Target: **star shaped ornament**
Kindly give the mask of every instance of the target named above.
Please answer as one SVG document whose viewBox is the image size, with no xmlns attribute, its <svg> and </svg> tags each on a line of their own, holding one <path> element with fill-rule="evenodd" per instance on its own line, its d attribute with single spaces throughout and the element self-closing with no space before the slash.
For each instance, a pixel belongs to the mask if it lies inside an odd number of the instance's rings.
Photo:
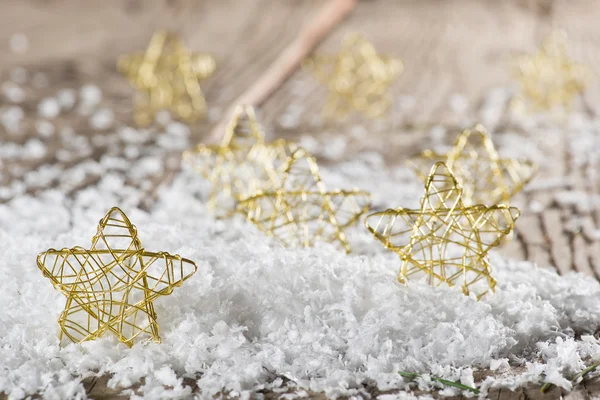
<svg viewBox="0 0 600 400">
<path fill-rule="evenodd" d="M 107 333 L 112 333 L 122 342 L 131 347 L 138 338 L 148 337 L 160 343 L 159 329 L 153 302 L 160 296 L 168 295 L 185 280 L 196 272 L 197 267 L 193 261 L 164 252 L 152 252 L 144 249 L 137 235 L 137 229 L 120 209 L 115 207 L 110 210 L 100 222 L 90 250 L 79 247 L 59 250 L 51 249 L 38 255 L 37 264 L 42 272 L 67 299 L 65 307 L 58 320 L 61 329 L 60 340 L 64 336 L 76 343 L 96 339 Z"/>
<path fill-rule="evenodd" d="M 397 208 L 368 215 L 365 221 L 367 228 L 385 247 L 397 253 L 400 257 L 402 262 L 398 278 L 403 283 L 409 280 L 423 279 L 433 286 L 445 285 L 450 286 L 460 286 L 464 294 L 468 295 L 472 293 L 479 299 L 489 291 L 493 291 L 496 283 L 491 274 L 491 268 L 487 256 L 490 249 L 499 244 L 502 238 L 510 233 L 519 214 L 518 208 L 501 205 L 486 206 L 478 205 L 467 207 L 462 203 L 462 190 L 451 170 L 443 162 L 438 162 L 432 168 L 425 185 L 425 196 L 421 199 L 420 209 L 411 209 Z"/>
<path fill-rule="evenodd" d="M 568 45 L 566 32 L 558 31 L 548 36 L 536 53 L 520 57 L 517 61 L 517 68 L 515 76 L 521 90 L 519 95 L 514 99 L 512 106 L 517 110 L 523 111 L 529 109 L 535 112 L 556 109 L 569 109 L 575 97 L 583 93 L 589 72 L 586 66 L 574 62 L 569 58 L 567 49 Z"/>
<path fill-rule="evenodd" d="M 227 126 L 225 135 L 220 145 L 200 144 L 194 148 L 186 151 L 183 156 L 184 163 L 197 172 L 210 182 L 212 187 L 208 199 L 208 208 L 214 212 L 218 217 L 230 217 L 235 211 L 239 201 L 248 197 L 260 190 L 268 190 L 277 187 L 289 156 L 296 149 L 295 145 L 282 140 L 278 140 L 269 143 L 265 142 L 263 130 L 257 119 L 254 108 L 250 106 L 238 106 L 231 121 Z"/>
<path fill-rule="evenodd" d="M 138 91 L 134 109 L 134 118 L 139 125 L 149 125 L 154 119 L 157 112 L 161 110 L 168 110 L 176 118 L 188 123 L 197 120 L 205 114 L 206 104 L 199 82 L 209 77 L 214 73 L 216 66 L 214 58 L 207 54 L 194 54 L 188 51 L 177 36 L 171 33 L 160 31 L 153 35 L 146 51 L 120 57 L 117 65 L 118 69 Z"/>
<path fill-rule="evenodd" d="M 301 147 L 291 155 L 282 176 L 280 185 L 276 190 L 261 191 L 239 203 L 239 208 L 258 228 L 288 247 L 312 247 L 319 241 L 335 243 L 349 253 L 350 247 L 344 230 L 356 223 L 362 214 L 369 210 L 371 199 L 370 193 L 358 190 L 338 190 L 328 191 L 321 179 L 316 161 Z"/>
<path fill-rule="evenodd" d="M 488 133 L 483 126 L 478 125 L 473 129 L 464 130 L 458 137 L 452 149 L 446 154 L 440 154 L 430 150 L 426 150 L 420 154 L 409 159 L 408 164 L 423 182 L 429 178 L 423 172 L 429 170 L 429 166 L 438 161 L 442 161 L 453 170 L 455 176 L 462 186 L 462 200 L 466 205 L 503 203 L 509 204 L 512 197 L 522 190 L 525 185 L 532 179 L 537 169 L 534 163 L 528 160 L 501 158 L 496 149 Z"/>
<path fill-rule="evenodd" d="M 389 88 L 401 73 L 403 69 L 403 64 L 401 60 L 392 58 L 378 54 L 374 47 L 363 35 L 354 33 L 347 36 L 339 53 L 327 56 L 319 55 L 310 57 L 305 61 L 304 66 L 316 79 L 328 88 L 329 92 L 323 111 L 323 115 L 328 118 L 334 117 L 342 119 L 356 111 L 368 117 L 377 117 L 385 113 L 391 104 L 391 96 L 388 92 Z"/>
</svg>

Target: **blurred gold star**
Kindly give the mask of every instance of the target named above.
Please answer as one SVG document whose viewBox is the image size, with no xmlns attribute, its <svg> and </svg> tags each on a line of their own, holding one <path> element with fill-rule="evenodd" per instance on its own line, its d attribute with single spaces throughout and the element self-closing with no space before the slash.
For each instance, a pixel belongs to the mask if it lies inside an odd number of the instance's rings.
<svg viewBox="0 0 600 400">
<path fill-rule="evenodd" d="M 401 282 L 425 276 L 429 285 L 438 286 L 444 284 L 449 286 L 460 285 L 466 295 L 473 293 L 479 298 L 495 287 L 496 281 L 491 275 L 491 269 L 487 256 L 490 249 L 499 244 L 502 237 L 510 233 L 519 214 L 518 208 L 501 205 L 486 206 L 482 205 L 466 207 L 461 200 L 462 190 L 450 169 L 443 162 L 438 162 L 432 168 L 425 185 L 425 195 L 422 199 L 420 209 L 415 210 L 400 208 L 375 213 L 366 217 L 365 223 L 369 231 L 387 248 L 396 252 L 403 262 L 397 279 Z"/>
<path fill-rule="evenodd" d="M 482 125 L 476 125 L 474 129 L 466 129 L 458 137 L 451 151 L 446 154 L 438 154 L 431 150 L 427 150 L 409 159 L 408 164 L 422 181 L 426 181 L 428 177 L 424 172 L 428 170 L 430 165 L 438 161 L 444 161 L 448 167 L 452 169 L 463 189 L 462 194 L 462 200 L 466 205 L 485 204 L 509 203 L 511 198 L 520 191 L 532 178 L 536 171 L 536 167 L 531 161 L 505 158 L 501 158 L 496 149 L 489 134 Z"/>
<path fill-rule="evenodd" d="M 184 258 L 164 252 L 149 252 L 144 249 L 137 235 L 137 229 L 120 209 L 115 207 L 110 210 L 100 222 L 90 250 L 79 247 L 59 250 L 51 249 L 38 255 L 36 263 L 45 276 L 50 279 L 56 289 L 63 293 L 68 299 L 58 321 L 61 328 L 60 339 L 65 335 L 75 343 L 97 339 L 107 332 L 111 332 L 122 342 L 131 347 L 139 336 L 150 335 L 154 341 L 160 342 L 159 329 L 153 303 L 158 297 L 169 294 L 185 280 L 195 273 L 197 268 L 194 262 Z"/>
<path fill-rule="evenodd" d="M 304 62 L 304 67 L 315 76 L 318 81 L 327 86 L 329 93 L 323 111 L 324 117 L 346 118 L 351 112 L 358 111 L 369 117 L 377 117 L 383 114 L 389 107 L 391 103 L 391 97 L 388 90 L 393 81 L 400 75 L 403 69 L 403 64 L 401 60 L 387 57 L 377 53 L 374 47 L 362 34 L 355 33 L 347 35 L 343 43 L 341 51 L 335 55 L 323 56 L 318 55 L 310 57 Z"/>
<path fill-rule="evenodd" d="M 247 214 L 247 218 L 268 235 L 276 239 L 287 247 L 312 247 L 319 241 L 338 243 L 346 252 L 350 252 L 350 247 L 344 230 L 357 222 L 361 215 L 369 210 L 371 199 L 370 193 L 358 190 L 340 190 L 328 191 L 321 179 L 316 160 L 300 147 L 290 157 L 282 177 L 280 187 L 274 190 L 262 191 L 240 202 L 239 209 Z"/>
<path fill-rule="evenodd" d="M 146 51 L 120 57 L 117 65 L 118 69 L 138 91 L 135 105 L 134 116 L 137 123 L 141 125 L 148 125 L 153 121 L 156 113 L 160 110 L 168 110 L 177 118 L 188 123 L 194 121 L 203 116 L 206 110 L 206 104 L 199 82 L 212 75 L 216 67 L 214 58 L 207 54 L 192 54 L 184 46 L 179 38 L 174 34 L 163 31 L 159 31 L 153 35 Z"/>
<path fill-rule="evenodd" d="M 558 108 L 569 109 L 575 97 L 583 93 L 585 86 L 585 82 L 589 72 L 584 65 L 573 62 L 568 56 L 567 45 L 567 34 L 563 31 L 557 31 L 545 38 L 541 46 L 536 53 L 519 57 L 517 61 L 517 68 L 515 76 L 521 90 L 519 94 L 512 103 L 513 108 L 519 111 L 530 109 L 537 111 L 549 110 Z"/>
<path fill-rule="evenodd" d="M 232 119 L 227 126 L 225 135 L 220 145 L 212 145 L 200 144 L 194 148 L 186 151 L 183 156 L 184 162 L 210 182 L 212 186 L 208 201 L 208 207 L 220 217 L 230 217 L 236 209 L 238 201 L 251 195 L 260 189 L 265 190 L 273 189 L 278 186 L 286 161 L 296 146 L 283 140 L 266 143 L 263 131 L 256 117 L 254 108 L 250 106 L 238 106 Z"/>
</svg>

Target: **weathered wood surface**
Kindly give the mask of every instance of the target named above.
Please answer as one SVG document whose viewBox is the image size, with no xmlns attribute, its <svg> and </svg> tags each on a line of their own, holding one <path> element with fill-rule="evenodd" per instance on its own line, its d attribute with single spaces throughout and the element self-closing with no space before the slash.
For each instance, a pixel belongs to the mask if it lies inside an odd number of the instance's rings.
<svg viewBox="0 0 600 400">
<path fill-rule="evenodd" d="M 520 388 L 514 391 L 503 388 L 493 389 L 488 392 L 487 398 L 494 400 L 552 400 L 556 399 L 575 400 L 591 399 L 594 393 L 600 393 L 600 378 L 583 382 L 570 392 L 553 387 L 542 394 L 540 385 L 532 385 L 526 388 Z M 108 379 L 107 375 L 99 378 L 91 378 L 85 381 L 86 391 L 90 397 L 96 400 L 113 399 L 124 400 L 129 398 L 129 396 L 122 395 L 120 390 L 107 388 Z M 394 391 L 379 391 L 376 387 L 370 386 L 365 388 L 365 393 L 363 397 L 375 399 L 380 395 L 390 394 L 394 394 Z M 275 393 L 268 391 L 264 391 L 258 394 L 263 396 L 264 400 L 276 400 L 282 398 L 282 395 L 291 393 Z M 302 397 L 312 400 L 324 400 L 328 397 L 321 393 L 307 392 L 307 397 Z M 184 381 L 185 386 L 189 386 L 193 393 L 200 393 L 200 389 L 197 386 L 194 380 L 190 379 Z M 462 396 L 441 397 L 447 400 L 465 400 L 472 397 Z M 425 396 L 433 393 L 416 390 L 412 394 Z"/>
<path fill-rule="evenodd" d="M 492 88 L 511 85 L 511 60 L 514 55 L 534 50 L 541 38 L 553 28 L 567 28 L 570 34 L 573 56 L 593 66 L 600 57 L 600 31 L 594 22 L 600 17 L 600 9 L 594 1 L 535 1 L 483 2 L 472 0 L 442 2 L 377 0 L 360 2 L 354 13 L 320 46 L 319 51 L 334 52 L 347 31 L 364 31 L 381 52 L 401 56 L 405 63 L 405 72 L 393 89 L 395 96 L 410 96 L 414 106 L 396 110 L 378 123 L 358 120 L 322 126 L 316 123 L 325 93 L 305 72 L 299 71 L 262 108 L 262 119 L 271 132 L 293 138 L 306 131 L 316 136 L 323 132 L 346 132 L 354 125 L 364 125 L 369 132 L 369 140 L 351 137 L 345 157 L 351 157 L 357 151 L 372 150 L 382 152 L 391 163 L 401 163 L 406 156 L 427 147 L 430 131 L 419 127 L 437 125 L 457 131 L 458 116 L 451 106 L 453 95 L 462 94 L 467 100 L 462 118 L 475 122 L 484 104 L 483 96 Z M 268 1 L 128 1 L 10 1 L 0 4 L 0 71 L 4 79 L 15 66 L 25 66 L 30 73 L 38 72 L 47 76 L 49 85 L 36 88 L 30 80 L 27 99 L 23 105 L 28 135 L 35 135 L 34 123 L 38 120 L 37 105 L 42 98 L 56 94 L 59 88 L 77 88 L 86 83 L 98 84 L 104 92 L 103 104 L 114 110 L 118 121 L 131 124 L 131 89 L 114 68 L 116 58 L 121 54 L 144 48 L 152 32 L 158 28 L 169 28 L 179 32 L 192 49 L 214 53 L 219 65 L 217 73 L 203 84 L 212 116 L 194 127 L 194 140 L 201 141 L 225 108 L 258 77 L 315 13 L 322 2 L 309 0 L 272 3 Z M 574 269 L 600 277 L 600 263 L 593 255 L 600 251 L 600 212 L 596 209 L 582 210 L 554 201 L 554 192 L 567 189 L 580 190 L 592 198 L 599 195 L 597 165 L 574 166 L 567 151 L 571 132 L 565 130 L 562 137 L 549 145 L 540 140 L 548 157 L 557 160 L 552 168 L 541 170 L 536 180 L 564 179 L 566 186 L 530 191 L 519 201 L 523 206 L 538 201 L 547 207 L 540 213 L 523 212 L 515 241 L 503 249 L 506 255 L 554 266 L 563 272 Z M 61 144 L 50 141 L 49 152 L 44 158 L 33 163 L 22 161 L 16 166 L 7 161 L 0 185 L 22 179 L 23 171 L 58 164 L 66 168 L 85 160 L 88 156 L 66 162 L 56 159 Z M 73 112 L 61 115 L 56 127 L 69 126 L 79 133 L 91 130 L 85 118 Z M 593 81 L 585 97 L 584 110 L 594 116 L 600 111 L 600 87 Z M 25 33 L 31 46 L 25 54 L 10 52 L 9 39 L 13 33 Z M 0 139 L 25 143 L 27 136 L 15 137 L 0 129 Z M 162 175 L 153 177 L 154 187 L 174 173 L 167 167 Z M 106 151 L 106 146 L 98 145 L 89 157 L 99 159 Z M 502 118 L 488 129 L 502 130 Z M 285 119 L 294 113 L 293 127 Z M 33 194 L 44 187 L 27 188 Z M 582 223 L 573 230 L 573 221 Z M 81 185 L 95 182 L 92 178 Z"/>
<path fill-rule="evenodd" d="M 429 128 L 436 124 L 452 133 L 460 122 L 452 102 L 456 93 L 467 99 L 460 118 L 475 121 L 485 105 L 484 95 L 492 88 L 511 85 L 510 67 L 513 55 L 534 50 L 542 37 L 555 27 L 569 30 L 573 56 L 595 68 L 600 58 L 600 7 L 596 1 L 571 0 L 489 1 L 375 0 L 361 1 L 352 15 L 320 46 L 319 51 L 333 53 L 346 33 L 363 30 L 381 52 L 399 56 L 405 61 L 405 71 L 392 90 L 397 98 L 410 96 L 412 106 L 398 107 L 380 122 L 356 120 L 320 125 L 317 118 L 326 92 L 303 71 L 299 71 L 261 109 L 263 123 L 275 134 L 295 139 L 305 132 L 318 136 L 325 132 L 343 134 L 360 124 L 369 132 L 367 138 L 349 135 L 345 158 L 359 151 L 380 151 L 390 163 L 401 163 L 406 157 L 430 144 Z M 0 83 L 6 80 L 15 67 L 24 66 L 31 77 L 45 75 L 48 84 L 30 78 L 23 86 L 27 93 L 22 105 L 26 135 L 14 135 L 0 127 L 0 143 L 23 143 L 36 134 L 39 101 L 63 88 L 77 88 L 90 82 L 103 90 L 102 104 L 112 109 L 121 123 L 131 124 L 131 89 L 114 68 L 118 55 L 144 48 L 152 32 L 161 27 L 178 31 L 192 50 L 214 53 L 219 67 L 215 75 L 203 84 L 210 110 L 209 118 L 193 127 L 194 142 L 203 140 L 229 103 L 247 88 L 269 65 L 322 4 L 319 0 L 293 0 L 277 2 L 266 0 L 238 0 L 202 1 L 182 0 L 146 1 L 8 0 L 0 3 Z M 560 186 L 534 187 L 516 200 L 525 207 L 514 239 L 501 250 L 509 256 L 556 267 L 562 274 L 574 269 L 600 278 L 600 210 L 598 206 L 586 208 L 557 200 L 556 193 L 566 189 L 577 190 L 590 198 L 600 195 L 600 181 L 597 162 L 576 164 L 567 150 L 574 132 L 564 128 L 555 141 L 537 140 L 546 156 L 557 161 L 541 169 L 537 181 L 560 181 Z M 47 140 L 48 152 L 42 159 L 5 161 L 0 187 L 24 180 L 25 172 L 57 166 L 66 171 L 89 158 L 98 160 L 112 148 L 105 143 L 92 141 L 93 153 L 67 159 L 61 157 L 59 135 Z M 52 121 L 58 130 L 68 126 L 80 134 L 96 135 L 85 116 L 68 111 Z M 151 194 L 178 169 L 177 153 L 166 155 L 173 161 L 149 183 L 131 182 Z M 600 87 L 596 68 L 595 77 L 586 93 L 582 109 L 593 117 L 600 113 Z M 23 54 L 10 52 L 9 39 L 15 33 L 23 33 L 29 38 L 29 51 Z M 527 389 L 518 393 L 498 392 L 497 398 L 538 398 Z M 571 398 L 590 398 L 590 393 L 599 393 L 597 385 L 572 392 Z M 55 179 L 41 186 L 25 188 L 30 194 L 65 183 Z M 503 114 L 487 128 L 501 132 L 508 124 Z M 72 193 L 100 179 L 92 176 L 68 190 Z M 528 208 L 532 203 L 544 206 L 537 214 Z M 107 398 L 111 395 L 94 391 L 95 398 Z M 0 108 L 9 104 L 0 94 Z M 559 394 L 552 392 L 546 398 L 558 398 Z"/>
</svg>

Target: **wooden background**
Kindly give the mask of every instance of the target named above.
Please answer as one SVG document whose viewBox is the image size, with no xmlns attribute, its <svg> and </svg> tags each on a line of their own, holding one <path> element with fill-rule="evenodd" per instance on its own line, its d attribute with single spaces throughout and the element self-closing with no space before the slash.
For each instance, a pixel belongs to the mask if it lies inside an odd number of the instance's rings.
<svg viewBox="0 0 600 400">
<path fill-rule="evenodd" d="M 600 111 L 600 90 L 597 65 L 600 58 L 600 2 L 593 0 L 445 0 L 374 0 L 360 2 L 350 17 L 336 29 L 317 50 L 324 52 L 334 52 L 345 34 L 354 31 L 363 31 L 380 52 L 402 57 L 406 70 L 392 90 L 397 97 L 412 98 L 412 107 L 397 110 L 378 123 L 358 120 L 322 126 L 316 121 L 326 93 L 305 72 L 299 71 L 261 107 L 261 119 L 270 132 L 293 139 L 306 132 L 317 136 L 325 132 L 340 132 L 361 123 L 369 130 L 368 140 L 350 136 L 345 157 L 367 150 L 381 152 L 390 164 L 402 162 L 406 156 L 425 148 L 429 139 L 429 127 L 439 125 L 453 131 L 459 128 L 452 102 L 459 93 L 467 101 L 463 116 L 474 121 L 485 103 L 484 97 L 493 87 L 511 86 L 510 68 L 514 55 L 533 51 L 545 35 L 555 28 L 564 28 L 569 32 L 573 57 L 592 66 L 594 77 L 582 101 L 581 111 L 594 118 Z M 40 88 L 30 82 L 24 85 L 28 96 L 22 105 L 25 115 L 26 135 L 14 136 L 0 127 L 0 142 L 24 143 L 35 131 L 33 126 L 38 117 L 37 106 L 42 98 L 55 95 L 60 88 L 78 88 L 87 83 L 98 85 L 104 93 L 103 103 L 115 111 L 118 122 L 131 123 L 131 89 L 114 68 L 118 55 L 143 49 L 154 30 L 165 28 L 177 31 L 192 50 L 213 53 L 219 65 L 216 74 L 202 84 L 210 109 L 209 118 L 193 127 L 193 141 L 201 141 L 232 101 L 256 80 L 322 5 L 322 0 L 221 0 L 217 1 L 167 0 L 142 1 L 138 0 L 5 0 L 0 3 L 0 81 L 5 81 L 16 66 L 23 66 L 32 76 L 41 72 L 49 82 Z M 590 163 L 575 167 L 567 148 L 573 132 L 565 128 L 552 143 L 541 143 L 545 156 L 557 162 L 542 168 L 536 180 L 547 181 L 557 178 L 566 185 L 527 191 L 518 201 L 526 205 L 534 201 L 545 206 L 540 213 L 524 212 L 518 224 L 516 238 L 501 250 L 508 256 L 554 266 L 562 273 L 574 269 L 600 278 L 600 209 L 579 207 L 555 201 L 556 190 L 578 190 L 590 196 L 600 196 L 600 181 L 597 174 L 598 166 Z M 9 185 L 23 177 L 23 171 L 54 165 L 69 168 L 86 158 L 63 161 L 57 155 L 60 143 L 49 141 L 49 153 L 40 161 L 7 160 L 0 178 L 0 185 Z M 79 133 L 92 131 L 84 118 L 74 113 L 65 113 L 56 120 L 57 127 L 69 125 Z M 161 184 L 166 184 L 178 167 L 173 163 L 145 189 L 151 196 Z M 10 39 L 14 33 L 24 33 L 30 43 L 26 53 L 11 52 Z M 501 132 L 506 121 L 502 116 L 488 129 Z M 33 195 L 47 187 L 61 184 L 55 181 L 43 186 L 26 188 Z M 89 157 L 99 159 L 106 149 L 98 144 Z M 98 180 L 93 178 L 72 189 L 72 193 Z M 569 226 L 574 217 L 581 222 L 577 230 Z M 589 393 L 583 389 L 579 395 L 586 399 Z M 9 104 L 0 97 L 0 106 Z"/>
</svg>

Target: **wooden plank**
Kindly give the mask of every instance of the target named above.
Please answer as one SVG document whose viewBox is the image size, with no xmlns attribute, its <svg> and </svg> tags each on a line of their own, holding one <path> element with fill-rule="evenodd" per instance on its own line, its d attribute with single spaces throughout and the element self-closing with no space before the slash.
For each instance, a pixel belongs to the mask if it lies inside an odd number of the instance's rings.
<svg viewBox="0 0 600 400">
<path fill-rule="evenodd" d="M 575 235 L 573 238 L 572 243 L 573 265 L 574 269 L 587 275 L 591 276 L 595 276 L 594 270 L 590 264 L 590 258 L 591 254 L 588 254 L 588 245 L 585 240 L 581 235 Z"/>
<path fill-rule="evenodd" d="M 549 239 L 551 248 L 550 249 L 553 265 L 557 268 L 560 273 L 565 273 L 571 270 L 572 259 L 570 246 L 566 238 L 563 234 L 563 227 L 560 210 L 552 208 L 545 211 L 542 215 L 542 221 L 544 229 Z"/>
<path fill-rule="evenodd" d="M 30 52 L 19 54 L 0 48 L 0 64 L 5 76 L 13 66 L 23 64 L 48 75 L 52 84 L 39 90 L 28 87 L 33 96 L 24 103 L 29 135 L 34 135 L 37 104 L 41 96 L 54 95 L 64 81 L 72 88 L 89 81 L 101 84 L 107 105 L 118 105 L 116 119 L 130 121 L 132 91 L 112 66 L 118 54 L 142 49 L 160 20 L 165 26 L 177 28 L 191 48 L 214 53 L 221 67 L 204 85 L 211 109 L 217 113 L 271 62 L 320 5 L 319 1 L 306 1 L 274 6 L 263 1 L 256 6 L 248 1 L 195 5 L 185 1 L 163 4 L 151 1 L 128 7 L 115 0 L 110 1 L 110 7 L 84 5 L 74 0 L 66 0 L 47 6 L 23 2 L 0 5 L 1 33 L 6 37 L 23 30 L 29 38 Z M 586 1 L 577 1 L 573 4 L 557 1 L 549 10 L 539 2 L 532 2 L 526 7 L 515 1 L 487 4 L 472 0 L 445 2 L 432 7 L 430 2 L 406 2 L 399 6 L 397 1 L 379 0 L 375 2 L 361 2 L 351 19 L 322 45 L 318 52 L 335 52 L 346 32 L 363 30 L 381 52 L 403 57 L 406 65 L 405 72 L 393 90 L 394 96 L 407 95 L 414 99 L 415 107 L 394 114 L 383 123 L 355 119 L 346 124 L 329 123 L 326 130 L 347 130 L 360 125 L 369 132 L 368 140 L 352 140 L 348 147 L 348 157 L 360 149 L 380 151 L 390 163 L 401 162 L 404 157 L 425 147 L 431 140 L 428 129 L 438 122 L 442 126 L 454 116 L 449 99 L 455 93 L 461 93 L 467 101 L 467 119 L 481 113 L 484 103 L 481 97 L 491 87 L 508 83 L 511 54 L 533 49 L 552 24 L 572 29 L 574 55 L 585 61 L 600 48 L 598 42 L 589 39 L 599 36 L 598 29 L 578 24 L 579 13 L 585 13 L 585 19 L 592 19 L 600 13 Z M 312 125 L 321 107 L 325 92 L 306 72 L 300 71 L 265 106 L 261 113 L 267 126 L 275 124 L 290 104 L 300 104 L 303 108 L 295 128 L 298 133 Z M 590 187 L 589 174 L 596 173 L 597 166 L 592 165 L 580 170 L 569 170 L 566 152 L 572 132 L 565 131 L 559 141 L 537 140 L 549 159 L 560 160 L 549 168 L 542 168 L 537 181 L 569 176 L 575 188 L 587 193 L 597 193 L 597 187 Z M 541 228 L 542 219 L 520 217 L 518 224 L 519 236 L 528 242 L 521 246 L 511 242 L 502 249 L 506 255 L 546 264 L 552 258 Z M 3 177 L 2 185 L 23 178 L 23 171 L 63 162 L 55 158 L 61 142 L 50 141 L 47 155 L 40 159 L 17 165 L 7 165 L 8 175 Z M 56 128 L 71 126 L 79 133 L 89 130 L 86 119 L 73 112 L 59 117 Z M 599 224 L 599 210 L 594 210 L 594 220 L 585 217 L 583 227 L 586 243 L 594 243 Z M 553 189 L 529 192 L 526 201 L 540 203 L 544 209 L 551 206 Z M 212 124 L 204 120 L 193 132 L 193 141 L 199 141 Z M 71 34 L 71 28 L 87 32 L 85 42 Z M 450 141 L 458 127 L 447 127 L 446 139 Z M 294 139 L 298 134 L 279 129 L 275 132 Z M 94 149 L 94 159 L 100 157 L 106 146 Z M 165 175 L 157 178 L 156 185 L 161 184 L 171 172 L 165 169 Z M 29 15 L 24 24 L 16 24 L 19 15 Z M 507 33 L 503 26 L 508 20 L 513 28 Z M 421 30 L 422 24 L 430 24 L 435 30 Z M 293 84 L 302 88 L 301 95 L 295 94 Z M 26 135 L 9 140 L 21 142 L 27 139 Z M 395 26 L 393 35 L 382 26 Z M 318 136 L 320 131 L 317 127 L 307 130 Z M 480 21 L 487 18 L 491 22 L 480 27 Z M 477 41 L 471 41 L 474 31 L 478 32 Z M 132 23 L 140 25 L 140 29 L 130 29 Z M 43 21 L 48 29 L 37 27 Z M 578 250 L 586 247 L 578 241 Z M 568 236 L 560 242 L 571 242 Z M 1 130 L 0 138 L 8 138 Z"/>
<path fill-rule="evenodd" d="M 600 280 L 600 241 L 596 240 L 590 244 L 588 252 L 590 263 L 594 271 L 596 277 Z"/>
<path fill-rule="evenodd" d="M 549 249 L 548 251 L 548 246 L 532 246 L 528 249 L 529 251 L 527 260 L 532 262 L 539 266 L 544 267 L 551 267 L 555 268 L 555 267 L 551 259 L 551 255 Z"/>
</svg>

